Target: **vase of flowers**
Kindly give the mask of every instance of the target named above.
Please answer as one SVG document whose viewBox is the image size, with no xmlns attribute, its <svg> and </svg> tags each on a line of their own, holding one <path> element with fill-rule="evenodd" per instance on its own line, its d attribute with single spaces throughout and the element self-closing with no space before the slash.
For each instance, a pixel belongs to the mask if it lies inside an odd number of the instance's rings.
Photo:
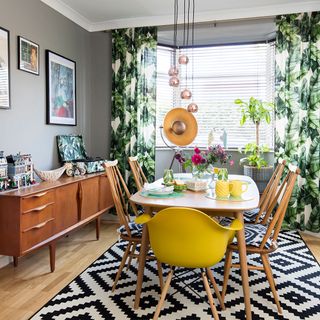
<svg viewBox="0 0 320 320">
<path fill-rule="evenodd" d="M 224 164 L 229 162 L 230 165 L 233 165 L 234 161 L 230 159 L 231 155 L 227 153 L 221 145 L 214 145 L 209 147 L 205 150 L 201 150 L 197 147 L 194 148 L 194 152 L 191 157 L 186 159 L 181 153 L 176 154 L 176 159 L 182 164 L 184 168 L 191 168 L 193 177 L 194 179 L 198 179 L 209 178 L 214 172 L 214 165 L 217 163 Z"/>
</svg>

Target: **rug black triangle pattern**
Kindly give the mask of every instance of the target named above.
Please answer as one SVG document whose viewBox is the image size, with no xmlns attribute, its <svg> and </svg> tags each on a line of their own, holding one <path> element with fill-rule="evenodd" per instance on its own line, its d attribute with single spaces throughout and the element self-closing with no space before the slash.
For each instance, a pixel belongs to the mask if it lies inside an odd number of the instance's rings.
<svg viewBox="0 0 320 320">
<path fill-rule="evenodd" d="M 115 292 L 111 292 L 112 283 L 120 263 L 120 258 L 125 248 L 125 243 L 119 242 L 113 246 L 72 282 L 62 290 L 35 315 L 31 320 L 44 319 L 84 319 L 89 320 L 108 319 L 152 319 L 159 297 L 160 292 L 158 284 L 157 270 L 154 262 L 147 262 L 143 285 L 143 289 L 139 311 L 133 309 L 137 268 L 137 263 L 133 262 L 130 268 L 124 270 Z M 279 249 L 269 256 L 283 309 L 283 316 L 278 315 L 265 274 L 260 271 L 250 271 L 249 275 L 253 320 L 272 319 L 287 320 L 300 319 L 320 319 L 320 267 L 297 232 L 281 232 L 279 239 Z M 165 305 L 161 312 L 160 319 L 181 320 L 212 319 L 211 312 L 198 270 L 178 269 L 173 280 Z M 215 302 L 219 311 L 220 319 L 232 320 L 237 319 L 245 319 L 244 304 L 242 295 L 241 278 L 238 270 L 232 269 L 225 301 L 226 309 L 222 312 L 215 297 Z M 223 276 L 223 261 L 212 268 L 214 274 L 219 287 L 221 288 Z M 251 255 L 249 263 L 260 265 L 259 256 Z M 235 263 L 237 259 L 236 253 L 233 258 Z"/>
</svg>

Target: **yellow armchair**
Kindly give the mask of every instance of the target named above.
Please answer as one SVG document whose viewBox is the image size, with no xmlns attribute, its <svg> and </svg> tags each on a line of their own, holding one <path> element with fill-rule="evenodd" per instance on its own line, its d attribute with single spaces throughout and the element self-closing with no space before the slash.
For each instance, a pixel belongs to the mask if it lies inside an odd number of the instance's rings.
<svg viewBox="0 0 320 320">
<path fill-rule="evenodd" d="M 136 223 L 147 224 L 149 233 L 150 243 L 156 257 L 161 262 L 170 265 L 171 269 L 162 292 L 161 297 L 154 316 L 154 320 L 158 318 L 163 303 L 173 275 L 173 267 L 200 268 L 204 284 L 209 300 L 212 312 L 215 319 L 219 319 L 213 300 L 207 277 L 208 276 L 213 285 L 214 289 L 222 307 L 224 310 L 224 305 L 210 268 L 221 260 L 225 254 L 227 246 L 232 240 L 236 231 L 242 229 L 243 225 L 240 221 L 235 219 L 229 227 L 225 227 L 220 225 L 214 220 L 202 212 L 191 208 L 174 207 L 162 210 L 152 217 L 148 214 L 144 214 L 136 218 Z"/>
</svg>

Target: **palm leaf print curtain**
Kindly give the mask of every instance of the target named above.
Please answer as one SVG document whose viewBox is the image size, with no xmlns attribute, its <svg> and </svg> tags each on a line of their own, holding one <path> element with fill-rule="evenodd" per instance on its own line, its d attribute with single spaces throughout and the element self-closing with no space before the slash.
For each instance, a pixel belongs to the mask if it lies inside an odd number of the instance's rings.
<svg viewBox="0 0 320 320">
<path fill-rule="evenodd" d="M 112 129 L 111 136 L 111 147 L 110 158 L 118 160 L 121 173 L 125 177 L 131 192 L 135 191 L 135 185 L 130 170 L 128 162 L 128 157 L 137 155 L 140 163 L 149 181 L 153 181 L 155 173 L 155 133 L 156 111 L 156 71 L 157 29 L 154 27 L 145 27 L 141 28 L 133 28 L 114 30 L 112 32 L 112 64 L 113 72 L 111 125 Z"/>
<path fill-rule="evenodd" d="M 319 121 L 320 101 L 320 12 L 286 15 L 277 17 L 276 58 L 276 155 L 285 159 L 289 162 L 299 166 L 301 170 L 301 176 L 298 180 L 285 217 L 285 227 L 294 228 L 320 233 L 319 177 L 320 147 L 320 125 Z"/>
</svg>

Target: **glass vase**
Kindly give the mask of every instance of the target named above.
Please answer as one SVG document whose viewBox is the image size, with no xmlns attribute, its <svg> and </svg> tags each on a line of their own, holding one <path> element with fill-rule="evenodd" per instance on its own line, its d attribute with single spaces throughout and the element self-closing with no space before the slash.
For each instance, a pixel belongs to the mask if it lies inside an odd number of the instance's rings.
<svg viewBox="0 0 320 320">
<path fill-rule="evenodd" d="M 199 167 L 195 166 L 193 166 L 192 169 L 192 176 L 194 180 L 202 179 L 206 179 L 208 174 L 208 171 L 207 170 L 203 170 L 202 168 L 200 169 Z"/>
</svg>

